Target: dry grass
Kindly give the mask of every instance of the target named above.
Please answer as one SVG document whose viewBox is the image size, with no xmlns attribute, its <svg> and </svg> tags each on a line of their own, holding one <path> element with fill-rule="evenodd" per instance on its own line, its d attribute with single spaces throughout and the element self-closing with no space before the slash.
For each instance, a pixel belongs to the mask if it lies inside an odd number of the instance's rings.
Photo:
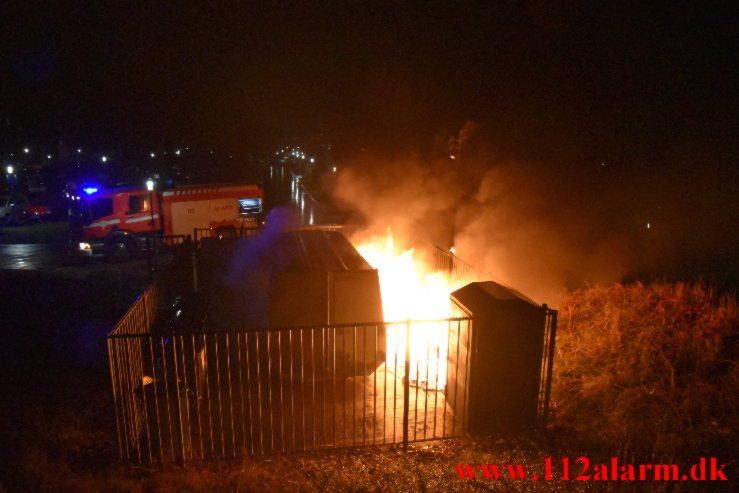
<svg viewBox="0 0 739 493">
<path fill-rule="evenodd" d="M 739 422 L 739 312 L 735 296 L 719 295 L 705 286 L 680 283 L 658 283 L 649 285 L 637 284 L 582 289 L 571 294 L 561 308 L 553 387 L 556 421 L 561 428 L 575 433 L 583 440 L 611 450 L 623 458 L 671 460 L 691 460 L 703 455 L 721 455 L 726 459 L 736 459 Z"/>
</svg>

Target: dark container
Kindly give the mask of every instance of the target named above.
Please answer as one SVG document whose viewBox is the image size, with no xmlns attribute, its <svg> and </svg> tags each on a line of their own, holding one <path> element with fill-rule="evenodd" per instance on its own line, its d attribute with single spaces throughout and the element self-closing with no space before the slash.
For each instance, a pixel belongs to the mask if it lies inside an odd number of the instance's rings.
<svg viewBox="0 0 739 493">
<path fill-rule="evenodd" d="M 461 386 L 467 383 L 468 408 L 467 429 L 472 432 L 511 432 L 536 424 L 539 407 L 546 317 L 547 307 L 538 305 L 517 291 L 494 282 L 474 282 L 452 293 L 451 298 L 454 305 L 466 316 L 474 317 L 473 330 L 469 338 L 470 352 L 470 361 L 450 361 L 450 365 L 469 366 L 469 382 L 448 381 L 448 386 Z"/>
</svg>

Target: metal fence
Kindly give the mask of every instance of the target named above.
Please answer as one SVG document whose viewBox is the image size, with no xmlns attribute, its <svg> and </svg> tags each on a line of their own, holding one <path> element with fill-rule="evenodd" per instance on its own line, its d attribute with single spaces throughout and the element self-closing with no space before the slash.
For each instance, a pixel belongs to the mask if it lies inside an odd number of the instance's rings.
<svg viewBox="0 0 739 493">
<path fill-rule="evenodd" d="M 214 238 L 221 239 L 235 237 L 249 237 L 257 235 L 260 230 L 259 224 L 255 222 L 249 222 L 248 224 L 238 228 L 231 227 L 219 228 L 193 228 L 193 238 L 196 243 L 204 238 Z"/>
<path fill-rule="evenodd" d="M 458 289 L 472 282 L 478 282 L 490 280 L 491 276 L 473 267 L 452 253 L 442 249 L 434 245 L 434 256 L 433 258 L 435 270 L 445 274 L 451 291 Z"/>
<path fill-rule="evenodd" d="M 121 459 L 140 463 L 233 457 L 318 449 L 414 442 L 460 435 L 466 430 L 468 362 L 472 325 L 471 318 L 295 328 L 187 333 L 146 333 L 147 321 L 155 289 L 142 296 L 108 338 Z"/>
</svg>

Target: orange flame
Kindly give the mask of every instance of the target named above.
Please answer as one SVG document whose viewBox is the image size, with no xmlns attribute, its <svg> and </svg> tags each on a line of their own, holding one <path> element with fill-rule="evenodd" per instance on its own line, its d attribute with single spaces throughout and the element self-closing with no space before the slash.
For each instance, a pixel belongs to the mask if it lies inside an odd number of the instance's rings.
<svg viewBox="0 0 739 493">
<path fill-rule="evenodd" d="M 449 318 L 451 314 L 449 295 L 450 291 L 446 277 L 440 272 L 435 272 L 428 266 L 413 258 L 413 249 L 402 250 L 395 247 L 392 235 L 388 230 L 387 238 L 374 236 L 369 241 L 356 246 L 359 252 L 379 273 L 385 322 L 401 322 L 409 320 L 433 320 Z M 411 326 L 410 345 L 410 379 L 414 384 L 432 389 L 442 389 L 446 381 L 449 326 L 447 322 L 412 322 Z M 394 324 L 387 327 L 386 367 L 400 377 L 404 374 L 406 324 Z"/>
</svg>

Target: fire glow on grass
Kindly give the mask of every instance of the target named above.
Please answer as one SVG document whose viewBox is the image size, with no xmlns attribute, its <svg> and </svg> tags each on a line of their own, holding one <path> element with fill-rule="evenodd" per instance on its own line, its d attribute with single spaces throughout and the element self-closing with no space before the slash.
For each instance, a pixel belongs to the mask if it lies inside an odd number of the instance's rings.
<svg viewBox="0 0 739 493">
<path fill-rule="evenodd" d="M 451 310 L 449 297 L 450 292 L 446 278 L 441 272 L 436 272 L 413 257 L 413 249 L 401 250 L 395 246 L 392 235 L 389 231 L 387 237 L 374 236 L 368 241 L 357 246 L 357 250 L 379 273 L 384 316 L 385 322 L 400 322 L 408 320 L 432 320 L 450 318 Z M 446 381 L 449 324 L 445 322 L 411 323 L 410 382 L 429 389 L 443 389 Z M 402 377 L 404 372 L 406 323 L 387 326 L 386 367 Z"/>
</svg>

